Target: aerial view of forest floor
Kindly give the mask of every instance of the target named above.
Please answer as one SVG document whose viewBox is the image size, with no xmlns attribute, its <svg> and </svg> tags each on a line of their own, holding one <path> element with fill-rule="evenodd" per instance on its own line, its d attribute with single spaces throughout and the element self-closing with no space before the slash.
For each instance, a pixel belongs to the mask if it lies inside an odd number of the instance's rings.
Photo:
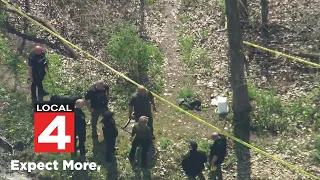
<svg viewBox="0 0 320 180">
<path fill-rule="evenodd" d="M 187 110 L 208 123 L 233 135 L 233 120 L 232 111 L 223 119 L 219 118 L 215 107 L 211 105 L 211 97 L 226 96 L 229 108 L 232 107 L 232 89 L 230 81 L 229 50 L 225 0 L 142 0 L 138 1 L 124 0 L 99 1 L 95 0 L 25 0 L 23 1 L 11 1 L 12 5 L 72 43 L 137 82 L 142 84 L 156 94 L 177 105 L 183 100 L 201 100 L 201 111 Z M 101 171 L 35 171 L 31 173 L 10 170 L 10 161 L 14 159 L 39 162 L 71 160 L 70 154 L 63 153 L 49 154 L 33 152 L 33 108 L 30 97 L 27 59 L 34 46 L 39 45 L 45 48 L 50 70 L 44 81 L 44 87 L 51 95 L 56 94 L 66 96 L 85 93 L 94 82 L 103 79 L 110 87 L 110 100 L 109 107 L 115 114 L 116 123 L 122 127 L 128 119 L 129 99 L 136 89 L 134 85 L 83 53 L 73 48 L 37 25 L 25 19 L 11 8 L 0 1 L 0 136 L 2 141 L 0 149 L 0 177 L 7 179 L 64 179 L 151 179 L 178 180 L 186 178 L 181 166 L 182 156 L 189 151 L 188 140 L 197 140 L 200 149 L 208 154 L 211 143 L 210 136 L 215 130 L 176 109 L 167 103 L 156 98 L 157 111 L 153 115 L 156 140 L 155 145 L 157 150 L 149 169 L 139 172 L 132 168 L 127 158 L 131 147 L 130 134 L 120 128 L 116 144 L 116 164 L 111 165 L 104 162 L 104 141 L 100 124 L 98 124 L 99 144 L 93 144 L 91 136 L 91 126 L 87 126 L 86 159 L 91 162 L 96 162 L 102 166 Z M 242 50 L 245 57 L 245 72 L 250 103 L 252 107 L 250 127 L 250 144 L 320 178 L 320 95 L 318 68 L 269 52 L 245 45 Z M 253 1 L 239 0 L 239 8 L 245 9 L 246 18 L 241 20 L 242 40 L 249 42 L 315 63 L 320 65 L 320 1 L 314 0 L 269 0 Z M 311 179 L 251 149 L 251 179 L 280 180 Z M 237 159 L 233 140 L 228 138 L 228 154 L 222 166 L 223 178 L 229 180 L 237 179 Z M 267 27 L 263 32 L 269 34 L 265 38 L 261 32 L 263 15 L 267 11 Z M 14 152 L 5 148 L 2 140 L 14 146 Z M 86 119 L 90 119 L 90 113 L 85 109 Z M 208 177 L 209 169 L 203 173 Z M 141 71 L 141 65 L 146 69 Z"/>
</svg>

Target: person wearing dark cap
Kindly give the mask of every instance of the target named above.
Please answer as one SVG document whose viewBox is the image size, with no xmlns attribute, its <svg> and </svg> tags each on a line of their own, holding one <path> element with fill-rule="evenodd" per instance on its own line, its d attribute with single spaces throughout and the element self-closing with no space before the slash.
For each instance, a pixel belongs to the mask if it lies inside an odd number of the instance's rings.
<svg viewBox="0 0 320 180">
<path fill-rule="evenodd" d="M 78 99 L 75 103 L 75 137 L 78 136 L 79 141 L 79 145 L 78 148 L 80 151 L 80 155 L 84 156 L 86 153 L 85 147 L 86 135 L 86 128 L 85 115 L 82 110 L 83 106 L 84 106 L 84 102 L 82 99 Z M 77 141 L 75 138 L 74 142 L 75 149 L 75 153 L 77 149 L 76 143 L 77 145 Z"/>
<path fill-rule="evenodd" d="M 116 139 L 118 135 L 118 131 L 116 127 L 115 121 L 113 117 L 114 115 L 114 113 L 109 111 L 106 111 L 103 115 L 102 124 L 103 122 L 102 131 L 103 129 L 103 134 L 106 145 L 106 153 L 105 158 L 106 162 L 112 162 L 112 157 L 114 156 L 115 152 L 115 147 Z"/>
<path fill-rule="evenodd" d="M 212 146 L 210 148 L 210 155 L 209 159 L 210 171 L 210 180 L 222 180 L 222 174 L 221 165 L 223 162 L 226 156 L 227 150 L 226 151 L 227 145 L 227 144 L 226 140 L 224 136 L 216 132 L 214 132 L 211 136 L 211 138 L 214 142 Z"/>
<path fill-rule="evenodd" d="M 46 74 L 46 69 L 48 72 L 48 63 L 43 48 L 40 46 L 36 46 L 33 51 L 29 54 L 28 60 L 29 72 L 29 76 L 28 80 L 31 84 L 31 94 L 32 102 L 34 103 L 38 101 L 42 102 L 43 101 L 43 97 L 49 94 L 48 92 L 44 90 L 43 85 L 43 81 Z M 36 92 L 36 91 L 38 88 L 38 98 Z"/>
<path fill-rule="evenodd" d="M 200 178 L 198 179 L 205 180 L 205 178 L 202 172 L 204 169 L 204 163 L 208 162 L 207 161 L 207 157 L 205 153 L 197 150 L 198 146 L 196 142 L 192 141 L 189 142 L 190 150 L 185 156 L 182 162 L 182 167 L 189 180 L 196 180 L 196 176 Z"/>
</svg>

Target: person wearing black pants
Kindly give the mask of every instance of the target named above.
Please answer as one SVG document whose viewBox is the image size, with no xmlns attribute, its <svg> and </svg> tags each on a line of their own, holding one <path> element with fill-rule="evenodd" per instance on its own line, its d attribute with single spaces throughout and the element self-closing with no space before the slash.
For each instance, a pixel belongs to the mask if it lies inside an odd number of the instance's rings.
<svg viewBox="0 0 320 180">
<path fill-rule="evenodd" d="M 29 72 L 29 77 L 28 81 L 32 82 L 31 83 L 31 95 L 32 101 L 33 103 L 38 101 L 42 102 L 43 101 L 43 97 L 49 94 L 48 92 L 44 90 L 43 85 L 43 81 L 46 74 L 46 68 L 48 71 L 48 65 L 46 57 L 42 47 L 38 46 L 36 46 L 34 50 L 30 53 L 28 60 Z M 38 87 L 38 98 L 36 91 Z"/>
<path fill-rule="evenodd" d="M 80 151 L 80 155 L 84 156 L 86 153 L 85 147 L 86 135 L 86 128 L 85 115 L 82 110 L 82 109 L 85 104 L 83 100 L 82 99 L 78 99 L 75 104 L 75 138 L 77 135 L 79 140 L 79 144 L 78 148 Z M 77 152 L 77 142 L 76 137 L 74 141 L 75 152 Z"/>
<path fill-rule="evenodd" d="M 107 111 L 108 111 L 109 95 L 110 88 L 109 87 L 106 83 L 102 81 L 98 81 L 89 89 L 85 95 L 85 102 L 88 109 L 91 113 L 91 119 L 87 123 L 89 126 L 91 123 L 92 131 L 92 139 L 96 141 L 98 139 L 97 126 L 98 121 L 99 117 L 104 115 L 103 114 Z"/>
<path fill-rule="evenodd" d="M 152 111 L 157 112 L 155 103 L 154 98 L 151 92 L 147 91 L 144 86 L 139 86 L 136 93 L 131 97 L 130 104 L 129 115 L 129 119 L 124 128 L 126 128 L 130 122 L 131 117 L 134 111 L 134 118 L 137 123 L 140 118 L 140 117 L 144 116 L 148 117 L 148 126 L 150 129 L 153 135 L 153 139 L 155 139 L 154 133 L 153 130 L 154 130 L 153 126 L 153 122 Z"/>
<path fill-rule="evenodd" d="M 141 116 L 137 124 L 133 127 L 131 137 L 132 144 L 131 149 L 129 155 L 129 159 L 132 163 L 133 162 L 135 158 L 136 152 L 137 147 L 141 146 L 142 151 L 141 158 L 141 168 L 147 168 L 147 156 L 148 150 L 151 144 L 153 139 L 153 135 L 151 130 L 148 126 L 147 124 L 148 122 L 148 117 L 144 116 Z M 132 140 L 133 138 L 133 142 Z"/>
<path fill-rule="evenodd" d="M 106 144 L 106 153 L 105 158 L 106 162 L 112 162 L 112 157 L 114 157 L 115 151 L 115 147 L 116 139 L 118 135 L 118 131 L 116 127 L 115 121 L 113 117 L 114 113 L 109 111 L 108 111 L 103 114 L 102 124 L 103 122 L 103 127 L 102 127 L 104 139 Z"/>
<path fill-rule="evenodd" d="M 198 148 L 198 144 L 194 141 L 189 141 L 190 151 L 185 156 L 183 159 L 182 163 L 182 167 L 188 177 L 188 180 L 196 180 L 197 177 L 202 180 L 205 180 L 205 178 L 202 172 L 205 169 L 204 164 L 207 160 L 207 157 L 205 153 L 197 149 Z"/>
</svg>

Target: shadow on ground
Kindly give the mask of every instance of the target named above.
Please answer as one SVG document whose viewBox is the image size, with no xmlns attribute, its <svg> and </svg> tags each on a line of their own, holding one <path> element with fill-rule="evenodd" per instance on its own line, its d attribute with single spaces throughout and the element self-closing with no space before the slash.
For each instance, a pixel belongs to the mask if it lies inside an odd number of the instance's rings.
<svg viewBox="0 0 320 180">
<path fill-rule="evenodd" d="M 137 161 L 130 162 L 131 167 L 135 174 L 135 179 L 140 180 L 150 180 L 152 179 L 151 174 L 151 170 L 155 165 L 157 161 L 158 155 L 158 153 L 154 145 L 155 144 L 152 144 L 149 149 L 148 154 L 148 167 L 144 169 L 141 169 L 140 167 L 141 153 L 141 149 L 139 148 L 137 149 L 136 160 Z"/>
<path fill-rule="evenodd" d="M 109 180 L 117 180 L 119 176 L 118 171 L 118 164 L 117 159 L 114 155 L 113 160 L 111 163 L 106 163 L 105 160 L 105 142 L 104 140 L 100 142 L 97 140 L 93 140 L 93 157 L 94 161 L 101 165 L 107 169 L 106 175 L 106 179 Z"/>
<path fill-rule="evenodd" d="M 72 178 L 70 179 L 75 180 L 89 180 L 92 178 L 88 176 L 90 175 L 89 174 L 88 171 L 90 170 L 83 170 L 81 171 L 73 171 L 72 176 Z M 81 156 L 73 155 L 72 158 L 74 161 L 79 162 L 85 162 L 86 160 L 87 159 L 83 156 Z"/>
</svg>

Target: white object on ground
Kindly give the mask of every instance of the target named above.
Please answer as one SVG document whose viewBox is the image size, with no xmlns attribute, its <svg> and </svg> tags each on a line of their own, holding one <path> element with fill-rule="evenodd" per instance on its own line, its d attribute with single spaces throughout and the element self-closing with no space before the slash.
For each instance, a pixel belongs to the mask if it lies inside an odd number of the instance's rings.
<svg viewBox="0 0 320 180">
<path fill-rule="evenodd" d="M 217 106 L 217 109 L 214 111 L 219 114 L 228 113 L 229 111 L 229 109 L 227 103 L 227 98 L 225 97 L 218 96 L 218 97 L 211 100 L 211 105 L 216 106 Z"/>
</svg>

